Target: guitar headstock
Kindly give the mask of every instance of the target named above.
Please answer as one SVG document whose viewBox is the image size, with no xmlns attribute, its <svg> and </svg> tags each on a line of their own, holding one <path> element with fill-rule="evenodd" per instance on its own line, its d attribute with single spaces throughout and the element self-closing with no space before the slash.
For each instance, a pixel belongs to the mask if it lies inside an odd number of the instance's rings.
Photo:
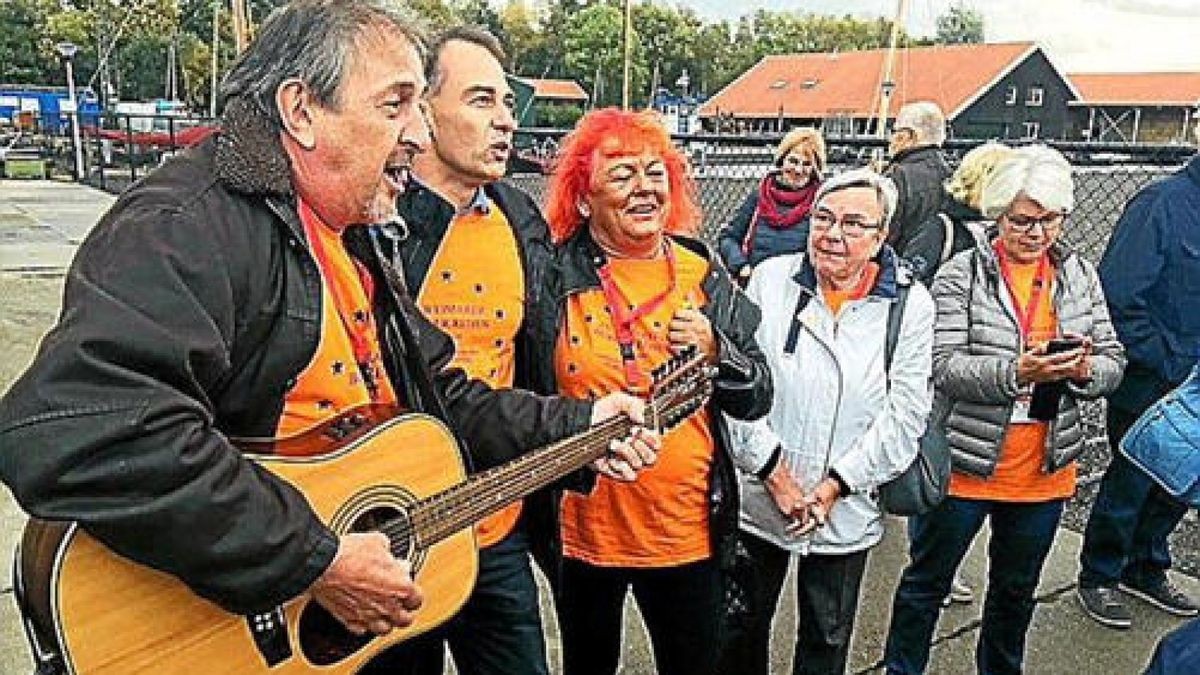
<svg viewBox="0 0 1200 675">
<path fill-rule="evenodd" d="M 708 364 L 706 356 L 694 347 L 688 347 L 653 370 L 647 414 L 647 422 L 650 427 L 664 433 L 678 425 L 706 404 L 713 391 L 713 379 L 716 374 L 716 368 Z"/>
</svg>

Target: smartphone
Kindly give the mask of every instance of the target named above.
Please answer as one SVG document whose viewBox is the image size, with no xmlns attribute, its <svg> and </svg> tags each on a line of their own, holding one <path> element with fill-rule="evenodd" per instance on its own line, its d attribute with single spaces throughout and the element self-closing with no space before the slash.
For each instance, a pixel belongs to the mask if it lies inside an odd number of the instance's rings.
<svg viewBox="0 0 1200 675">
<path fill-rule="evenodd" d="M 1049 340 L 1046 350 L 1046 354 L 1054 354 L 1068 351 L 1079 348 L 1083 346 L 1083 340 L 1078 337 L 1059 337 Z"/>
</svg>

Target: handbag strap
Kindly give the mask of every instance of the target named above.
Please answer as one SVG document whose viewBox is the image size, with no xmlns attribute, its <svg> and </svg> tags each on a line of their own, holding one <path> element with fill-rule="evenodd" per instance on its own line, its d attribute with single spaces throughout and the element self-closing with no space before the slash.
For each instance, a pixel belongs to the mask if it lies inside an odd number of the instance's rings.
<svg viewBox="0 0 1200 675">
<path fill-rule="evenodd" d="M 888 384 L 890 389 L 890 369 L 898 341 L 903 316 L 911 285 L 899 285 L 897 299 L 891 306 L 888 313 L 888 321 L 885 336 L 885 345 L 884 358 Z"/>
</svg>

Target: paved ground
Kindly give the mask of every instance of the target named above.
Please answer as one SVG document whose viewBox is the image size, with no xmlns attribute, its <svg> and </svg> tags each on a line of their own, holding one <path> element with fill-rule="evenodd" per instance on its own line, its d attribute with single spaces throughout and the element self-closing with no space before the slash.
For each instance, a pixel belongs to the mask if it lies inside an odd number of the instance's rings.
<svg viewBox="0 0 1200 675">
<path fill-rule="evenodd" d="M 0 391 L 4 391 L 31 358 L 40 336 L 57 315 L 62 273 L 76 244 L 112 200 L 108 195 L 75 185 L 49 182 L 0 182 L 0 341 L 6 348 L 0 360 Z M 1122 632 L 1102 628 L 1081 615 L 1073 595 L 1080 537 L 1067 529 L 1060 530 L 1038 592 L 1039 605 L 1029 639 L 1027 666 L 1030 674 L 1124 675 L 1141 671 L 1159 636 L 1180 622 L 1133 601 L 1136 628 Z M 855 673 L 876 673 L 886 630 L 892 593 L 905 557 L 902 521 L 894 521 L 883 544 L 873 552 L 864 585 L 850 670 Z M 0 675 L 30 672 L 28 653 L 12 594 L 10 552 L 16 545 L 24 518 L 7 491 L 0 488 Z M 953 674 L 973 672 L 973 649 L 978 635 L 979 607 L 978 603 L 949 609 L 943 615 L 932 654 L 931 674 Z M 654 673 L 653 665 L 644 633 L 631 609 L 622 673 Z M 783 601 L 772 647 L 776 672 L 787 672 L 790 661 L 790 635 L 795 628 L 794 602 Z M 986 575 L 985 540 L 981 537 L 964 564 L 965 577 L 979 590 Z M 1180 574 L 1178 581 L 1193 593 L 1200 593 L 1200 581 Z M 550 624 L 551 658 L 556 667 L 559 662 L 556 633 Z"/>
</svg>

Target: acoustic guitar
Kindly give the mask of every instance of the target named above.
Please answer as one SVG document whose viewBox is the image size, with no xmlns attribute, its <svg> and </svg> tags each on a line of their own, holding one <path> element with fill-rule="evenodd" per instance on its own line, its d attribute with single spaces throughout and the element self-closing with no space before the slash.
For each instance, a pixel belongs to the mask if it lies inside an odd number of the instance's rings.
<svg viewBox="0 0 1200 675">
<path fill-rule="evenodd" d="M 250 458 L 303 492 L 314 510 L 337 534 L 376 530 L 388 536 L 393 554 L 411 562 L 415 579 L 424 591 L 425 603 L 412 625 L 379 637 L 352 634 L 321 606 L 303 595 L 270 612 L 249 617 L 232 614 L 193 593 L 176 578 L 119 556 L 74 524 L 30 519 L 17 552 L 16 591 L 35 656 L 70 673 L 243 674 L 353 673 L 380 651 L 443 624 L 459 610 L 473 590 L 478 562 L 473 523 L 604 456 L 611 441 L 627 437 L 633 427 L 626 417 L 612 418 L 577 436 L 525 454 L 501 466 L 467 477 L 454 435 L 435 417 L 371 405 L 350 412 L 302 435 L 287 440 L 238 442 Z M 665 432 L 701 408 L 711 395 L 713 371 L 699 354 L 686 353 L 656 369 L 647 407 L 647 426 Z"/>
</svg>

